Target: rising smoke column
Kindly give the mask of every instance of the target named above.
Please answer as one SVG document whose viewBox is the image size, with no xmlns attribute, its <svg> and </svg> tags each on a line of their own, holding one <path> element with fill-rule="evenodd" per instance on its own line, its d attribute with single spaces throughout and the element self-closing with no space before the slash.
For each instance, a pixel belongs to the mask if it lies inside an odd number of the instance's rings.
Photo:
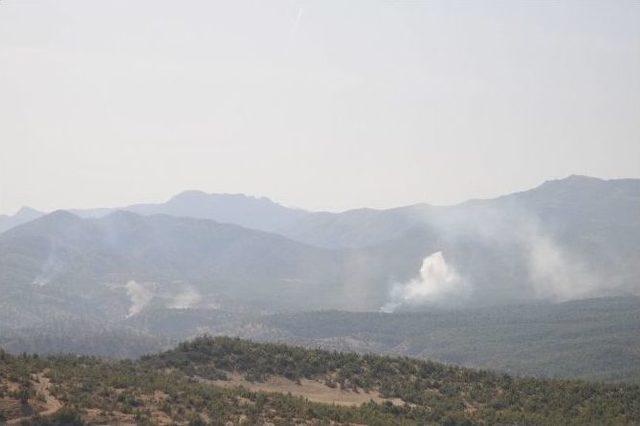
<svg viewBox="0 0 640 426">
<path fill-rule="evenodd" d="M 528 261 L 529 277 L 534 287 L 534 296 L 539 299 L 561 302 L 589 297 L 597 297 L 602 289 L 601 281 L 594 272 L 589 270 L 588 266 L 577 257 L 572 255 L 569 251 L 565 250 L 549 236 L 537 232 L 528 239 Z"/>
<path fill-rule="evenodd" d="M 132 279 L 125 285 L 127 293 L 131 300 L 132 305 L 130 306 L 127 318 L 139 314 L 142 310 L 154 297 L 153 290 L 153 285 L 138 283 Z"/>
<path fill-rule="evenodd" d="M 454 268 L 446 263 L 443 253 L 439 251 L 432 254 L 424 258 L 418 277 L 406 283 L 401 284 L 397 284 L 392 288 L 389 301 L 379 309 L 383 312 L 392 312 L 397 308 L 403 305 L 419 305 L 427 303 L 435 303 L 442 302 L 449 298 L 464 295 L 467 291 L 467 287 Z"/>
<path fill-rule="evenodd" d="M 43 286 L 48 285 L 56 276 L 64 272 L 65 264 L 62 256 L 60 256 L 58 248 L 53 244 L 50 248 L 47 259 L 42 266 L 40 274 L 32 281 L 32 285 Z"/>
</svg>

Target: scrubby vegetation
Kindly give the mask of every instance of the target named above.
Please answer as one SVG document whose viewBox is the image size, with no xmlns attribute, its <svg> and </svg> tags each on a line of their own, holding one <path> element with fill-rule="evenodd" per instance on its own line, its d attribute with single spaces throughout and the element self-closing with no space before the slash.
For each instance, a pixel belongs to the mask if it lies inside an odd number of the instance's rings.
<svg viewBox="0 0 640 426">
<path fill-rule="evenodd" d="M 135 422 L 141 424 L 166 424 L 170 423 L 217 424 L 228 422 L 253 424 L 267 422 L 278 424 L 317 422 L 380 424 L 568 424 L 630 424 L 640 418 L 640 387 L 635 385 L 615 385 L 570 381 L 517 378 L 485 371 L 478 371 L 415 359 L 313 350 L 276 344 L 263 344 L 227 337 L 203 337 L 180 345 L 176 349 L 136 360 L 110 361 L 92 357 L 62 356 L 45 358 L 25 355 L 15 357 L 2 353 L 0 368 L 0 411 L 6 420 L 21 417 L 34 424 L 46 424 Z M 240 373 L 249 381 L 263 381 L 275 376 L 288 378 L 293 381 L 312 380 L 324 383 L 327 387 L 362 393 L 375 392 L 390 400 L 376 403 L 372 401 L 355 407 L 322 404 L 288 394 L 270 394 L 242 388 L 224 388 L 216 384 L 229 377 L 231 373 Z M 37 417 L 48 395 L 61 402 L 63 408 L 48 416 Z M 42 387 L 43 376 L 50 380 L 50 387 Z"/>
</svg>

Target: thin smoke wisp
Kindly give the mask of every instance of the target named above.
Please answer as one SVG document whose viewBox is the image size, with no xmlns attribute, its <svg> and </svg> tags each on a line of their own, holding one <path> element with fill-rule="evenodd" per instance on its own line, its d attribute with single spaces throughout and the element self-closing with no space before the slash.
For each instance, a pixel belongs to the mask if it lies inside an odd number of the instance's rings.
<svg viewBox="0 0 640 426">
<path fill-rule="evenodd" d="M 187 288 L 186 290 L 174 296 L 170 303 L 168 304 L 168 308 L 181 310 L 185 309 L 195 308 L 202 299 L 202 297 L 199 292 L 192 288 Z"/>
</svg>

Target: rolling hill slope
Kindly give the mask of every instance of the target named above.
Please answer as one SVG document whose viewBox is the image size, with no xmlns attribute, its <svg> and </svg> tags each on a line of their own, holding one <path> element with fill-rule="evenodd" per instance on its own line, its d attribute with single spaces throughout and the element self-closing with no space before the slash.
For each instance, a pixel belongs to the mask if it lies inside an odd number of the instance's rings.
<svg viewBox="0 0 640 426">
<path fill-rule="evenodd" d="M 223 337 L 198 339 L 181 345 L 173 350 L 134 361 L 111 361 L 73 356 L 49 358 L 13 357 L 0 352 L 0 415 L 10 422 L 22 421 L 40 424 L 48 418 L 66 424 L 127 422 L 165 424 L 177 422 L 222 423 L 227 422 L 256 424 L 265 422 L 307 424 L 326 422 L 347 424 L 633 424 L 640 415 L 640 387 L 633 385 L 611 385 L 519 378 L 410 359 L 309 350 L 281 345 L 261 344 Z"/>
<path fill-rule="evenodd" d="M 30 320 L 31 315 L 41 315 L 59 308 L 75 315 L 91 315 L 109 319 L 120 318 L 138 313 L 144 306 L 157 304 L 180 309 L 198 306 L 218 307 L 222 303 L 237 306 L 265 305 L 284 308 L 288 306 L 319 307 L 334 300 L 332 293 L 341 281 L 340 256 L 333 252 L 296 243 L 280 236 L 204 220 L 163 216 L 140 216 L 132 213 L 118 212 L 99 219 L 82 219 L 69 213 L 60 211 L 0 234 L 0 287 L 9 297 L 3 299 L 2 315 L 16 313 L 8 304 L 12 299 L 19 312 L 21 305 L 26 309 L 14 321 L 23 325 Z M 310 291 L 317 293 L 315 300 L 307 297 Z"/>
</svg>

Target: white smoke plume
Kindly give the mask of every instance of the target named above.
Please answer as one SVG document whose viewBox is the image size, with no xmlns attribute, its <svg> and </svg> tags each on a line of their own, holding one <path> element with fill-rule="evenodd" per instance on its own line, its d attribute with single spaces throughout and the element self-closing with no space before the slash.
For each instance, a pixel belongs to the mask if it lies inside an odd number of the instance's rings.
<svg viewBox="0 0 640 426">
<path fill-rule="evenodd" d="M 131 300 L 132 305 L 130 306 L 127 318 L 131 317 L 140 313 L 143 309 L 154 297 L 154 285 L 149 283 L 138 283 L 132 279 L 125 285 L 127 293 Z"/>
<path fill-rule="evenodd" d="M 63 261 L 58 258 L 57 253 L 57 249 L 53 246 L 50 251 L 46 261 L 42 266 L 40 274 L 34 279 L 32 283 L 33 285 L 42 286 L 48 285 L 54 278 L 64 271 L 65 267 Z"/>
<path fill-rule="evenodd" d="M 443 255 L 440 251 L 432 254 L 424 258 L 418 277 L 404 284 L 397 284 L 392 288 L 391 295 L 391 300 L 379 309 L 383 312 L 392 312 L 399 307 L 403 305 L 418 305 L 428 303 L 436 303 L 441 302 L 451 297 L 459 297 L 465 295 L 468 291 L 468 286 L 461 278 L 454 268 L 446 263 Z"/>
<path fill-rule="evenodd" d="M 184 291 L 173 297 L 171 301 L 167 306 L 168 308 L 173 309 L 189 309 L 194 307 L 202 300 L 202 296 L 193 288 L 189 288 Z"/>
<path fill-rule="evenodd" d="M 528 241 L 529 246 L 528 267 L 530 279 L 533 284 L 536 298 L 560 302 L 593 296 L 597 294 L 600 281 L 594 272 L 588 270 L 588 266 L 567 251 L 561 248 L 552 238 L 541 233 L 536 233 L 529 236 Z"/>
<path fill-rule="evenodd" d="M 444 245 L 455 246 L 461 241 L 473 241 L 489 247 L 511 247 L 512 252 L 501 251 L 502 259 L 517 267 L 521 265 L 523 274 L 512 276 L 506 270 L 504 276 L 505 284 L 521 290 L 522 294 L 534 299 L 560 302 L 602 295 L 610 282 L 597 271 L 580 252 L 572 248 L 570 244 L 563 244 L 554 234 L 553 228 L 546 225 L 536 213 L 531 213 L 527 208 L 517 204 L 507 205 L 497 208 L 480 204 L 475 207 L 458 208 L 436 217 L 426 218 L 441 237 Z M 499 270 L 497 265 L 488 268 L 495 272 Z M 481 293 L 483 289 L 475 286 L 475 290 Z"/>
</svg>

